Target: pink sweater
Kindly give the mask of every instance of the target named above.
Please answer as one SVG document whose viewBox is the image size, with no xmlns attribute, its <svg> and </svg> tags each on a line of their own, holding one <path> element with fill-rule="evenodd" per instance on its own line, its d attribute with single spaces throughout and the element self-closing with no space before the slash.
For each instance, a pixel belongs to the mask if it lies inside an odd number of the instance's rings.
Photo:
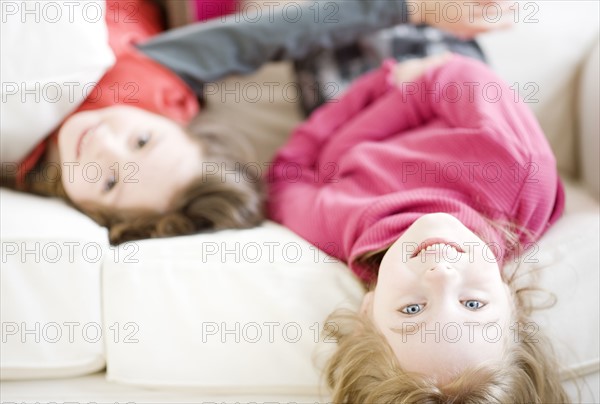
<svg viewBox="0 0 600 404">
<path fill-rule="evenodd" d="M 370 282 L 376 275 L 375 270 L 361 266 L 355 260 L 359 255 L 390 246 L 420 216 L 427 213 L 445 212 L 453 215 L 488 242 L 500 243 L 501 252 L 507 248 L 499 234 L 489 226 L 483 217 L 502 223 L 511 222 L 522 228 L 518 233 L 521 242 L 525 244 L 536 241 L 564 210 L 564 195 L 553 154 L 533 115 L 500 78 L 482 63 L 455 55 L 447 64 L 428 71 L 414 82 L 398 86 L 391 83 L 392 62 L 387 62 L 380 69 L 359 78 L 339 101 L 323 106 L 295 130 L 287 144 L 278 152 L 269 174 L 269 214 L 272 219 L 288 227 L 321 249 L 346 262 L 363 281 Z"/>
</svg>

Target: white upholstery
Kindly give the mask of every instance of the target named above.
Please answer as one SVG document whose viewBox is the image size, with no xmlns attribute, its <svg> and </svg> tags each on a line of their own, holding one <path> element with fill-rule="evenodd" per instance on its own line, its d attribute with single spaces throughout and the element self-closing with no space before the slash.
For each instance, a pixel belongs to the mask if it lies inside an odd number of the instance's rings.
<svg viewBox="0 0 600 404">
<path fill-rule="evenodd" d="M 587 59 L 583 68 L 582 74 L 582 78 L 579 84 L 579 93 L 578 104 L 580 137 L 579 146 L 579 153 L 581 158 L 580 165 L 580 171 L 582 179 L 588 189 L 597 200 L 600 200 L 600 179 L 598 174 L 600 171 L 600 159 L 598 158 L 600 147 L 600 134 L 598 130 L 600 126 L 600 116 L 596 107 L 600 104 L 600 93 L 597 88 L 600 88 L 600 76 L 598 73 L 600 70 L 600 39 Z"/>
<path fill-rule="evenodd" d="M 556 155 L 559 166 L 563 173 L 572 176 L 577 174 L 577 115 L 574 106 L 577 102 L 578 82 L 581 65 L 588 55 L 598 37 L 600 5 L 597 1 L 574 0 L 564 1 L 541 1 L 520 1 L 511 3 L 509 12 L 517 23 L 509 30 L 482 35 L 479 41 L 491 64 L 494 68 L 525 101 L 535 113 Z M 518 4 L 519 12 L 515 11 Z"/>
<path fill-rule="evenodd" d="M 541 330 L 545 330 L 551 337 L 562 363 L 579 375 L 598 372 L 600 368 L 600 337 L 598 321 L 600 317 L 600 296 L 599 292 L 600 278 L 600 255 L 598 251 L 600 244 L 600 224 L 598 203 L 580 186 L 566 182 L 567 200 L 565 214 L 538 243 L 539 250 L 526 254 L 522 260 L 537 262 L 524 263 L 520 269 L 524 271 L 532 270 L 537 272 L 538 278 L 536 284 L 542 289 L 555 295 L 556 303 L 551 309 L 536 311 L 534 318 Z M 551 297 L 546 293 L 537 297 L 540 303 Z"/>
<path fill-rule="evenodd" d="M 163 240 L 149 240 L 124 245 L 114 251 L 102 244 L 106 233 L 80 214 L 56 202 L 3 190 L 1 194 L 3 231 L 2 302 L 3 323 L 57 322 L 97 323 L 103 325 L 105 351 L 101 343 L 89 343 L 76 332 L 74 344 L 44 344 L 43 331 L 40 345 L 26 335 L 27 344 L 20 343 L 21 334 L 10 335 L 3 329 L 2 379 L 73 376 L 93 372 L 103 366 L 103 357 L 107 359 L 109 380 L 140 386 L 183 386 L 203 392 L 317 394 L 318 373 L 313 369 L 314 354 L 318 347 L 314 340 L 314 323 L 322 324 L 329 310 L 341 304 L 355 305 L 361 294 L 360 285 L 344 266 L 334 263 L 289 231 L 271 223 L 249 230 L 224 232 Z M 598 250 L 599 218 L 598 205 L 580 186 L 567 182 L 567 213 L 540 242 L 540 250 L 526 258 L 537 260 L 537 264 L 523 264 L 522 270 L 541 267 L 541 286 L 557 295 L 559 303 L 551 309 L 537 313 L 535 319 L 553 338 L 563 363 L 582 376 L 598 375 Z M 104 250 L 102 288 L 99 283 L 100 267 L 91 263 L 96 258 L 75 248 L 74 263 L 69 265 L 48 265 L 49 252 L 40 254 L 40 263 L 35 263 L 35 255 L 12 254 L 14 244 L 35 241 L 43 242 L 49 231 L 55 235 L 50 242 L 98 243 Z M 598 390 L 579 385 L 591 402 L 598 399 Z M 40 206 L 57 212 L 52 217 L 42 217 Z M 297 329 L 302 331 L 302 338 L 295 343 Z M 268 322 L 273 323 L 270 343 Z M 12 229 L 10 238 L 4 229 Z M 31 237 L 38 229 L 39 238 Z M 102 299 L 102 316 L 98 306 Z"/>
<path fill-rule="evenodd" d="M 240 231 L 229 231 L 157 241 L 151 240 L 139 242 L 139 264 L 109 262 L 104 268 L 103 283 L 105 292 L 103 307 L 104 319 L 107 324 L 135 324 L 137 343 L 127 343 L 107 339 L 107 376 L 110 380 L 137 385 L 156 386 L 187 386 L 227 392 L 243 391 L 316 393 L 319 374 L 314 371 L 312 358 L 318 345 L 328 345 L 319 334 L 327 315 L 337 307 L 357 308 L 364 290 L 345 265 L 333 260 L 287 229 L 267 221 L 262 227 Z"/>
<path fill-rule="evenodd" d="M 94 372 L 104 367 L 104 348 L 102 334 L 98 339 L 98 331 L 102 332 L 100 273 L 108 252 L 107 233 L 88 218 L 57 200 L 50 200 L 1 189 L 0 196 L 1 218 L 2 267 L 0 273 L 0 310 L 2 322 L 2 353 L 0 360 L 2 379 L 17 379 L 47 377 L 65 377 Z"/>
<path fill-rule="evenodd" d="M 0 162 L 19 162 L 70 113 L 82 102 L 105 72 L 114 62 L 114 55 L 108 44 L 108 33 L 103 19 L 105 3 L 97 0 L 85 2 L 48 2 L 36 0 L 25 2 L 2 2 L 1 46 L 3 62 L 1 68 L 2 84 L 0 94 L 2 98 L 0 128 L 1 137 Z"/>
</svg>

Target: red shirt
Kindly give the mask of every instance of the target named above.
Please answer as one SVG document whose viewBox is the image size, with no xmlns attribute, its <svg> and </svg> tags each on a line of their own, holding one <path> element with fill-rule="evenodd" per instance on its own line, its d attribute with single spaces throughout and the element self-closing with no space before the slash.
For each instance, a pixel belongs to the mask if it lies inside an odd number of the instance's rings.
<svg viewBox="0 0 600 404">
<path fill-rule="evenodd" d="M 271 167 L 268 209 L 270 217 L 334 256 L 349 263 L 352 270 L 365 282 L 373 281 L 377 274 L 355 261 L 360 255 L 387 247 L 397 240 L 416 219 L 427 213 L 444 212 L 451 214 L 489 243 L 497 243 L 502 253 L 508 251 L 503 239 L 482 217 L 501 223 L 511 222 L 520 227 L 517 234 L 524 245 L 536 241 L 561 214 L 564 207 L 564 192 L 557 173 L 555 158 L 536 120 L 526 105 L 519 101 L 504 82 L 482 63 L 455 55 L 448 63 L 432 70 L 404 88 L 389 83 L 390 64 L 359 79 L 338 102 L 328 104 L 318 110 L 292 134 L 290 141 L 278 153 Z"/>
<path fill-rule="evenodd" d="M 82 111 L 103 108 L 118 104 L 124 104 L 144 109 L 164 116 L 185 125 L 199 112 L 199 105 L 196 95 L 176 74 L 139 52 L 133 45 L 152 37 L 162 31 L 161 15 L 158 6 L 149 0 L 107 0 L 105 12 L 109 38 L 109 44 L 115 55 L 116 61 L 114 65 L 101 79 L 74 113 Z M 25 176 L 36 164 L 45 152 L 47 139 L 34 149 L 20 165 L 17 175 L 17 180 L 21 185 Z M 56 140 L 57 130 L 48 137 Z"/>
</svg>

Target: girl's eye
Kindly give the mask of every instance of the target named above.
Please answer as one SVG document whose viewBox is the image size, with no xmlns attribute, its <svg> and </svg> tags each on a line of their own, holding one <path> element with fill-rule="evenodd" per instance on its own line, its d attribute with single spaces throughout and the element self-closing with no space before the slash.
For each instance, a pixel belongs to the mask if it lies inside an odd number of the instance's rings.
<svg viewBox="0 0 600 404">
<path fill-rule="evenodd" d="M 480 309 L 486 305 L 480 301 L 476 300 L 466 300 L 468 301 L 464 301 L 463 304 L 467 309 L 472 310 L 476 310 Z"/>
<path fill-rule="evenodd" d="M 400 310 L 402 313 L 412 315 L 419 313 L 423 308 L 423 305 L 417 304 L 412 304 L 404 307 Z"/>
<path fill-rule="evenodd" d="M 151 137 L 151 135 L 150 133 L 146 133 L 140 136 L 139 136 L 136 142 L 136 147 L 139 149 L 143 148 L 149 141 Z"/>
<path fill-rule="evenodd" d="M 110 191 L 114 188 L 117 183 L 115 176 L 111 176 L 106 182 L 104 186 L 104 191 L 105 193 Z"/>
</svg>

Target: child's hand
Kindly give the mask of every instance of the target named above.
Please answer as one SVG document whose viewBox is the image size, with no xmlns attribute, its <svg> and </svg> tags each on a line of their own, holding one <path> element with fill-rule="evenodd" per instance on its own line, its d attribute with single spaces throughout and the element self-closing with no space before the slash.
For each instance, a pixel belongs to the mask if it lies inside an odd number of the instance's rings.
<svg viewBox="0 0 600 404">
<path fill-rule="evenodd" d="M 477 0 L 473 1 L 455 0 L 407 0 L 409 15 L 409 21 L 414 24 L 426 24 L 448 32 L 462 39 L 470 39 L 478 34 L 498 29 L 506 28 L 512 25 L 512 14 L 509 8 L 515 4 L 502 0 Z"/>
<path fill-rule="evenodd" d="M 427 70 L 436 66 L 440 66 L 450 60 L 452 54 L 448 52 L 431 56 L 424 58 L 413 59 L 397 64 L 394 69 L 393 78 L 396 85 L 400 85 L 407 82 L 413 82 Z"/>
</svg>

